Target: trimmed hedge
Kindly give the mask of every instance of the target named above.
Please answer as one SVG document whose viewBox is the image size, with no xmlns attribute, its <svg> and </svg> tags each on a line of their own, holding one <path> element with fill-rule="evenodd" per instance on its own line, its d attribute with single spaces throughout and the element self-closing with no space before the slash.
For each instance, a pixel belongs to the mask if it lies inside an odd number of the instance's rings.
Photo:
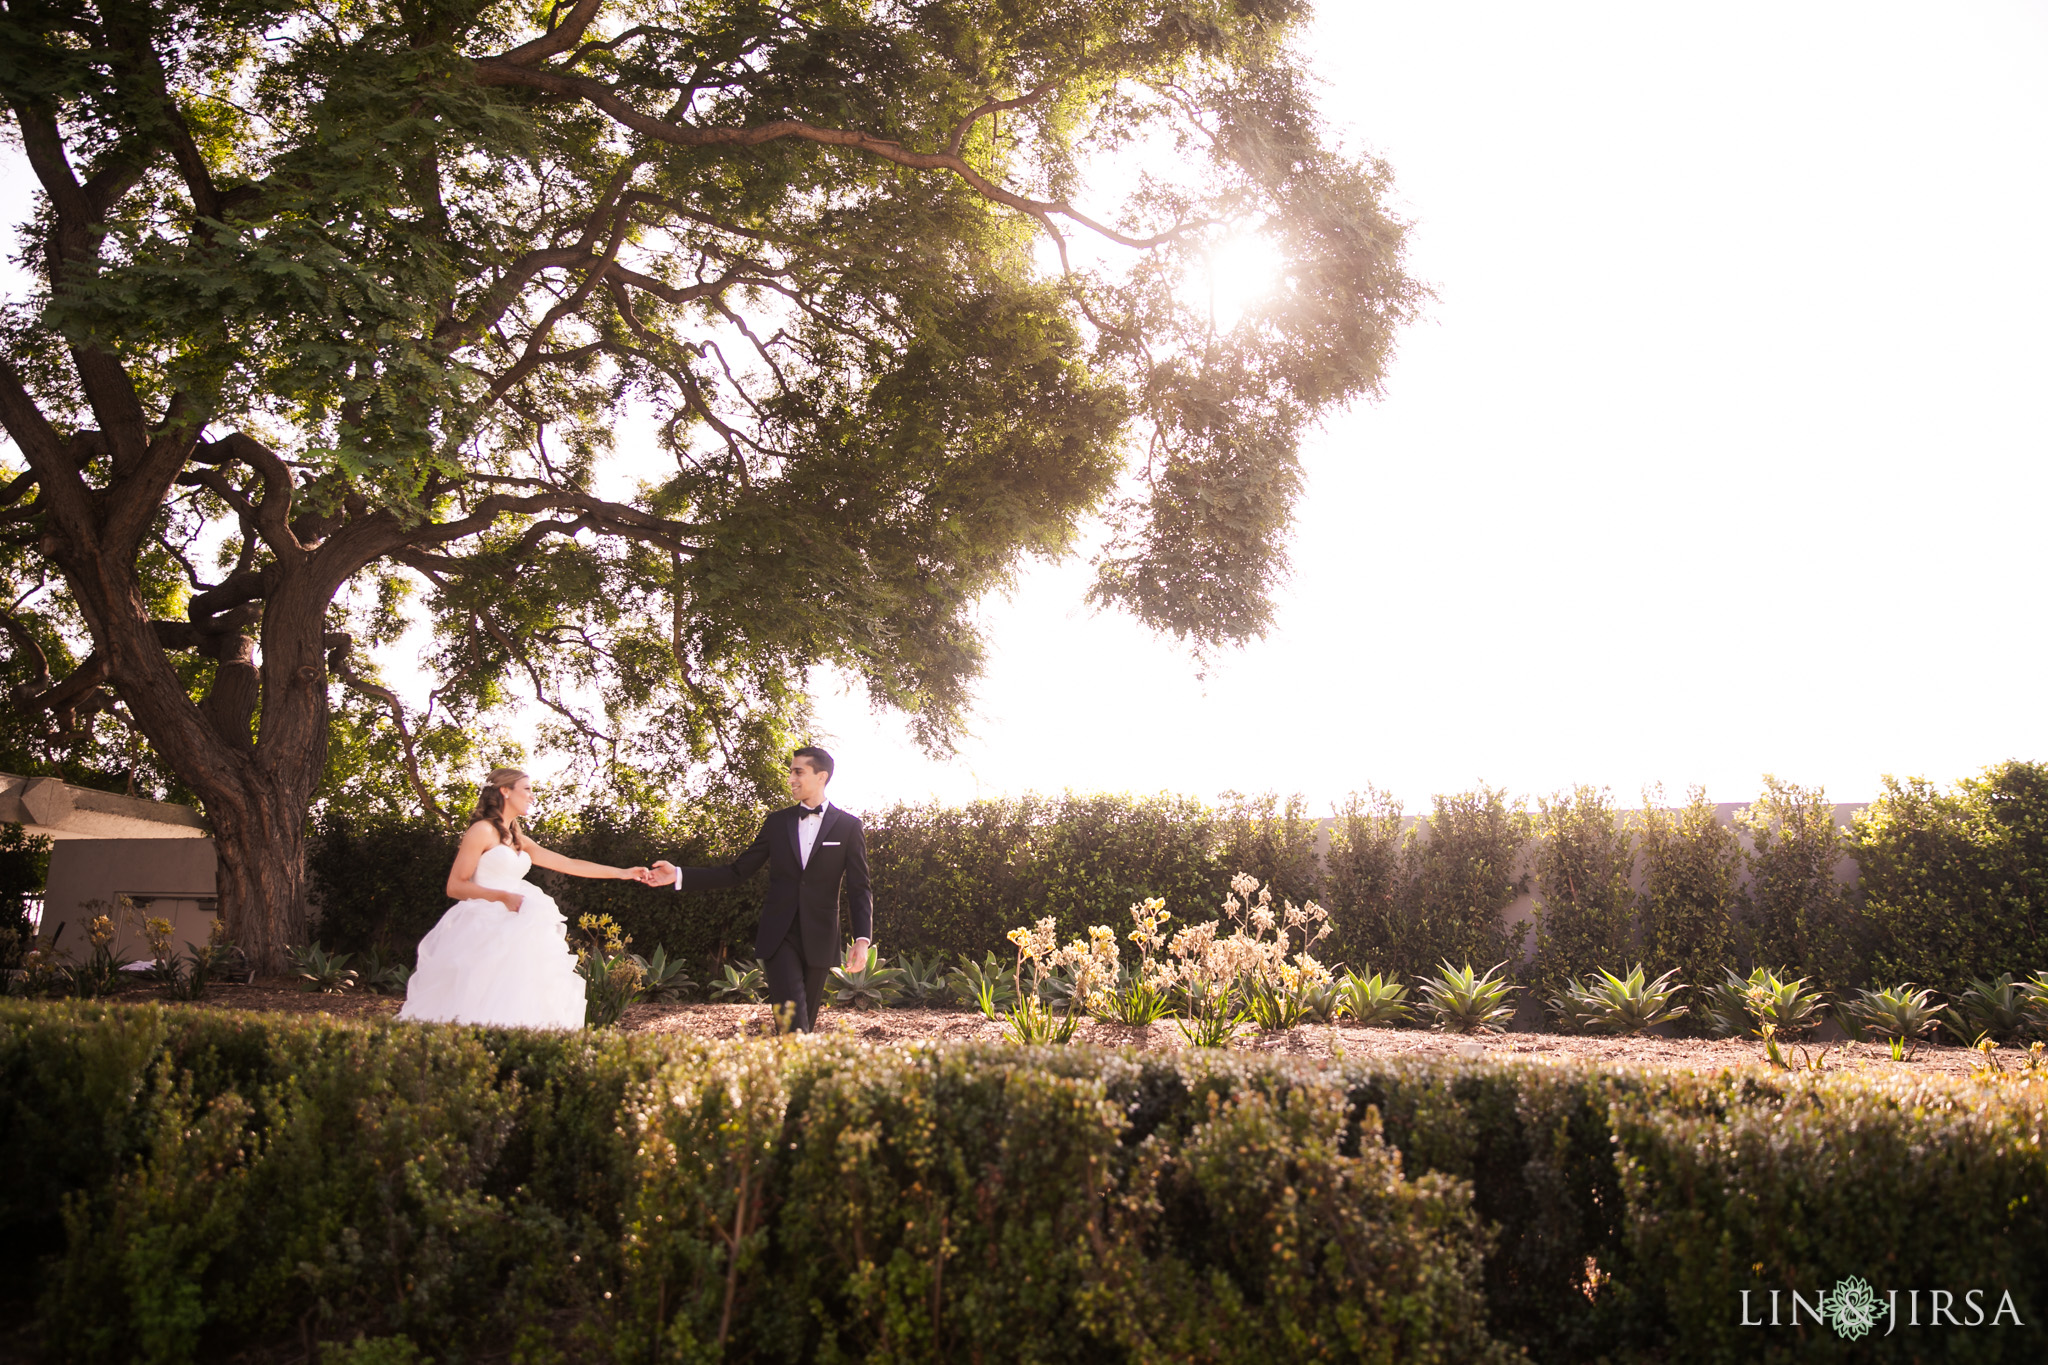
<svg viewBox="0 0 2048 1365">
<path fill-rule="evenodd" d="M 1495 789 L 1438 797 L 1419 826 L 1407 830 L 1400 805 L 1375 791 L 1351 798 L 1336 814 L 1325 851 L 1301 799 L 1230 797 L 1217 807 L 1187 797 L 1103 795 L 897 806 L 866 815 L 883 951 L 1006 952 L 1008 930 L 1050 915 L 1064 938 L 1098 922 L 1121 926 L 1133 901 L 1161 895 L 1179 921 L 1213 917 L 1233 874 L 1245 870 L 1293 901 L 1318 900 L 1331 912 L 1332 936 L 1318 952 L 1324 960 L 1411 978 L 1445 959 L 1482 967 L 1520 959 L 1529 925 L 1507 926 L 1502 912 L 1533 883 L 1539 894 L 1535 960 L 1510 970 L 1544 995 L 1566 979 L 1644 959 L 1653 973 L 1674 967 L 1695 990 L 1757 965 L 1804 976 L 1839 997 L 1864 984 L 1921 983 L 1951 996 L 1971 979 L 2048 967 L 2048 767 L 2012 761 L 1942 792 L 1920 782 L 1894 783 L 1843 834 L 1823 793 L 1773 780 L 1730 830 L 1698 790 L 1680 808 L 1621 815 L 1605 793 L 1584 788 L 1540 803 L 1536 818 Z M 406 956 L 442 913 L 455 834 L 410 822 L 364 823 L 329 815 L 310 841 L 309 874 L 327 947 Z M 588 910 L 611 914 L 646 952 L 658 943 L 699 972 L 751 958 L 759 887 L 682 895 L 625 884 L 539 875 L 572 918 Z M 537 837 L 572 856 L 627 866 L 665 857 L 696 864 L 733 857 L 752 837 L 760 812 L 696 804 L 670 816 L 592 809 L 538 826 Z M 1835 881 L 1836 860 L 1847 851 L 1863 870 L 1860 888 Z"/>
<path fill-rule="evenodd" d="M 729 1360 L 1234 1361 L 1240 1360 L 1545 1361 L 2038 1360 L 2048 1278 L 2048 1077 L 1864 1079 L 1360 1059 L 1327 1064 L 1227 1054 L 1172 1057 L 990 1047 L 871 1049 L 840 1040 L 696 1041 L 254 1019 L 200 1010 L 0 1005 L 0 1161 L 20 1177 L 0 1187 L 1 1282 L 24 1349 L 55 1360 L 172 1362 L 364 1340 L 321 1359 Z M 1741 1327 L 1742 1290 L 1817 1295 L 1853 1274 L 1877 1287 L 2008 1297 L 2022 1327 L 1899 1329 L 1852 1343 L 1822 1326 Z"/>
</svg>

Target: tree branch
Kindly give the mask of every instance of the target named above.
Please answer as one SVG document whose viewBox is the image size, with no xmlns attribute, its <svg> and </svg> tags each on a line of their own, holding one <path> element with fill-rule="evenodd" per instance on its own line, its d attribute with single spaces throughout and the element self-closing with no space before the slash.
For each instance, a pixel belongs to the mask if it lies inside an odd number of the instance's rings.
<svg viewBox="0 0 2048 1365">
<path fill-rule="evenodd" d="M 911 151 L 898 143 L 852 130 L 821 127 L 790 118 L 743 128 L 706 128 L 670 122 L 639 110 L 612 87 L 596 80 L 553 69 L 538 70 L 497 58 L 483 58 L 472 67 L 479 84 L 530 89 L 555 96 L 585 100 L 625 126 L 655 140 L 687 147 L 752 147 L 789 137 L 854 150 L 912 169 L 950 171 L 987 198 L 1043 221 L 1054 214 L 1069 219 L 1118 244 L 1137 249 L 1153 249 L 1215 222 L 1207 219 L 1178 225 L 1147 237 L 1131 237 L 1079 211 L 1066 201 L 1037 201 L 999 186 L 953 152 L 925 153 Z"/>
<path fill-rule="evenodd" d="M 353 648 L 353 637 L 341 632 L 329 632 L 322 639 L 328 651 L 326 661 L 329 672 L 351 690 L 384 704 L 400 742 L 404 770 L 409 784 L 428 815 L 439 824 L 448 824 L 449 817 L 424 780 L 420 770 L 414 737 L 404 718 L 404 708 L 396 694 L 387 688 L 364 679 L 355 672 L 349 657 Z"/>
</svg>

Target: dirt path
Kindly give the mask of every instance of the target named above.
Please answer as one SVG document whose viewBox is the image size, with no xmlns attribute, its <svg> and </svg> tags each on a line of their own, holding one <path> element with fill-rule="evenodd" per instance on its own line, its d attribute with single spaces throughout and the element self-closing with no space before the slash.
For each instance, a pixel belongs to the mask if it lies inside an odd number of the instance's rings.
<svg viewBox="0 0 2048 1365">
<path fill-rule="evenodd" d="M 1574 1061 L 1711 1070 L 1762 1063 L 1762 1046 L 1754 1041 L 1693 1039 L 1651 1036 L 1628 1039 L 1521 1033 L 1464 1037 L 1411 1030 L 1316 1024 L 1275 1035 L 1244 1030 L 1235 1046 L 1241 1051 L 1315 1057 L 1372 1055 L 1473 1056 L 1533 1061 Z M 967 1010 L 897 1009 L 867 1012 L 828 1008 L 820 1018 L 820 1030 L 882 1044 L 922 1040 L 1001 1041 L 1002 1025 Z M 395 1016 L 401 1000 L 358 990 L 333 996 L 302 992 L 283 980 L 260 980 L 252 984 L 213 986 L 201 1006 L 359 1019 Z M 621 1026 L 627 1032 L 726 1038 L 767 1031 L 770 1019 L 764 1006 L 712 1004 L 630 1006 Z M 1910 1062 L 1893 1063 L 1883 1045 L 1836 1043 L 1825 1048 L 1827 1068 L 1882 1072 L 1969 1074 L 1978 1064 L 1978 1054 L 1964 1047 L 1924 1045 Z M 1075 1041 L 1106 1047 L 1166 1051 L 1189 1046 L 1171 1020 L 1141 1030 L 1089 1020 L 1079 1024 Z M 152 1002 L 183 1008 L 148 989 L 118 996 L 122 1003 Z M 1823 1052 L 1820 1044 L 1800 1044 L 1789 1050 L 1795 1061 Z M 1995 1056 L 2010 1067 L 2021 1055 L 2008 1047 Z"/>
</svg>

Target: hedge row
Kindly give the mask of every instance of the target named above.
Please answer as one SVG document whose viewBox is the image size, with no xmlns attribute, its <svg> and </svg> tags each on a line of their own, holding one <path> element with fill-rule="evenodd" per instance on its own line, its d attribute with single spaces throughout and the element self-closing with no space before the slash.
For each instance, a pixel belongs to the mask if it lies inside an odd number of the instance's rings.
<svg viewBox="0 0 2048 1365">
<path fill-rule="evenodd" d="M 0 1016 L 0 1284 L 17 1351 L 80 1362 L 314 1356 L 323 1361 L 518 1360 L 1438 1361 L 1618 1361 L 2039 1360 L 2048 1277 L 2048 1076 L 1868 1079 L 1358 1059 L 1329 1064 L 1230 1055 L 1144 1056 L 999 1047 L 869 1049 L 834 1039 L 734 1042 L 292 1022 L 146 1007 L 5 1004 Z M 1899 1295 L 1900 1316 L 1858 1340 L 1812 1319 L 1746 1326 L 1823 1298 L 1850 1276 Z M 1948 1295 L 1955 1324 L 1929 1325 L 1935 1290 Z"/>
<path fill-rule="evenodd" d="M 1292 900 L 1318 899 L 1333 915 L 1324 959 L 1405 976 L 1428 971 L 1442 958 L 1485 966 L 1530 955 L 1519 976 L 1546 996 L 1569 978 L 1639 960 L 1699 987 L 1758 965 L 1808 976 L 1830 991 L 1909 980 L 1953 996 L 1971 981 L 2048 962 L 2048 766 L 2011 761 L 1946 790 L 1896 781 L 1843 833 L 1823 793 L 1771 780 L 1730 828 L 1698 791 L 1684 805 L 1625 815 L 1608 792 L 1580 789 L 1526 807 L 1489 788 L 1438 798 L 1418 823 L 1378 792 L 1350 798 L 1336 814 L 1326 851 L 1302 800 L 1232 798 L 1215 807 L 1185 797 L 1076 796 L 893 807 L 865 815 L 884 951 L 1003 952 L 1007 930 L 1049 914 L 1066 936 L 1095 923 L 1121 924 L 1132 901 L 1161 895 L 1180 919 L 1213 916 L 1233 873 L 1247 871 Z M 447 906 L 443 886 L 456 832 L 411 823 L 365 824 L 330 816 L 317 827 L 308 866 L 329 947 L 406 955 Z M 542 875 L 572 917 L 589 910 L 612 914 L 645 950 L 658 943 L 700 969 L 751 958 L 758 888 L 689 895 Z M 573 855 L 628 866 L 664 857 L 691 864 L 733 857 L 752 837 L 759 811 L 698 807 L 673 813 L 591 810 L 537 829 L 542 840 Z M 1505 924 L 1503 911 L 1527 889 L 1536 892 L 1535 928 Z M 1859 885 L 1840 884 L 1835 867 L 1845 853 L 1862 869 Z"/>
</svg>

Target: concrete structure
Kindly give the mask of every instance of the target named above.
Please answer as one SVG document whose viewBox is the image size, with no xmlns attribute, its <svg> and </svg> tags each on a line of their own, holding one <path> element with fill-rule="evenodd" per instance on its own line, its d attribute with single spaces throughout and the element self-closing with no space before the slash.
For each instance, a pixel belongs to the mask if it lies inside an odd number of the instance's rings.
<svg viewBox="0 0 2048 1365">
<path fill-rule="evenodd" d="M 116 952 L 132 959 L 148 956 L 141 921 L 152 916 L 171 920 L 175 945 L 206 943 L 216 916 L 215 851 L 203 817 L 187 807 L 83 788 L 54 779 L 0 774 L 0 822 L 21 823 L 26 833 L 54 840 L 41 925 L 45 937 L 65 925 L 61 946 L 74 954 L 84 949 L 86 923 L 98 913 L 113 916 L 117 926 Z"/>
</svg>

